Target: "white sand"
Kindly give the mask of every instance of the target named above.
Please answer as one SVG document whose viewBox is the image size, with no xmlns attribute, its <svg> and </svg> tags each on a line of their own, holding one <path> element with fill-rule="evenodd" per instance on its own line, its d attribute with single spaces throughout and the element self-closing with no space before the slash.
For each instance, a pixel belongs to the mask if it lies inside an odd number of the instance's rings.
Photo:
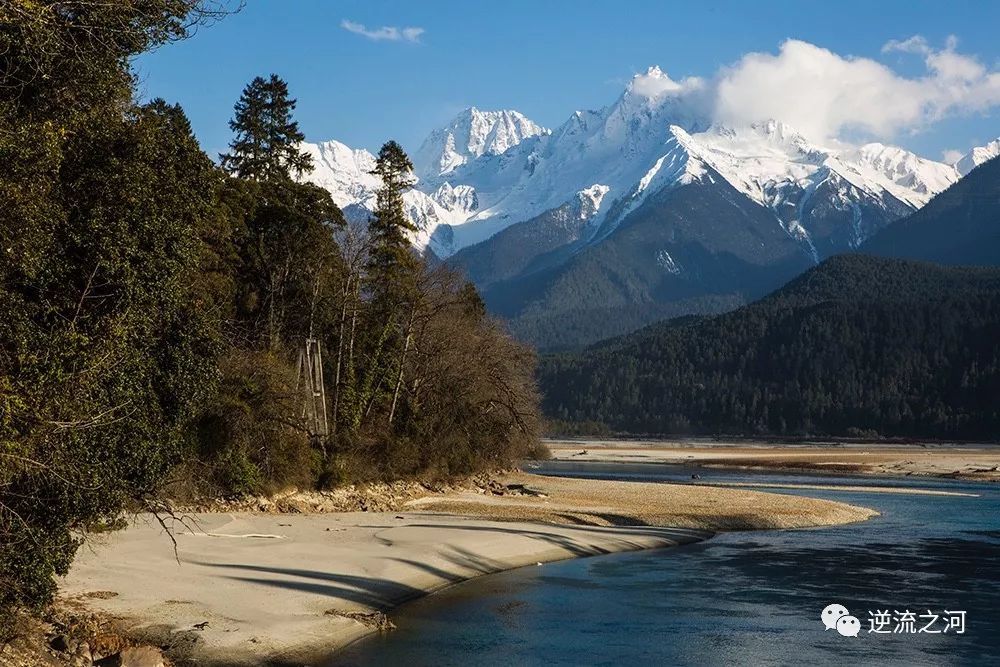
<svg viewBox="0 0 1000 667">
<path fill-rule="evenodd" d="M 363 623 L 325 612 L 391 608 L 407 600 L 481 574 L 577 556 L 675 545 L 702 539 L 710 533 L 695 530 L 648 527 L 557 526 L 515 522 L 494 522 L 455 516 L 427 514 L 346 513 L 319 515 L 194 515 L 205 534 L 178 526 L 178 564 L 170 540 L 149 516 L 135 526 L 84 548 L 61 590 L 69 599 L 104 590 L 118 593 L 109 599 L 86 598 L 86 606 L 123 617 L 135 631 L 163 641 L 165 635 L 173 636 L 174 655 L 257 664 L 269 658 L 315 662 L 335 649 L 371 631 Z M 204 630 L 193 630 L 194 624 L 209 621 Z"/>
<path fill-rule="evenodd" d="M 737 469 L 746 468 L 791 471 L 849 473 L 883 476 L 944 476 L 981 481 L 1000 481 L 1000 445 L 984 445 L 849 443 L 782 444 L 745 442 L 667 441 L 619 440 L 553 440 L 546 441 L 554 459 L 579 462 L 662 463 Z"/>
<path fill-rule="evenodd" d="M 169 647 L 171 656 L 203 664 L 319 663 L 337 648 L 374 630 L 337 612 L 388 610 L 407 600 L 482 574 L 573 557 L 677 545 L 706 538 L 715 530 L 806 527 L 864 520 L 878 514 L 870 509 L 798 496 L 699 486 L 548 478 L 517 473 L 501 480 L 529 488 L 532 494 L 495 496 L 463 491 L 408 500 L 406 512 L 303 514 L 215 513 L 192 515 L 198 526 L 175 525 L 176 559 L 170 539 L 153 517 L 146 517 L 127 530 L 94 538 L 81 551 L 62 587 L 62 598 L 119 617 L 126 634 Z"/>
</svg>

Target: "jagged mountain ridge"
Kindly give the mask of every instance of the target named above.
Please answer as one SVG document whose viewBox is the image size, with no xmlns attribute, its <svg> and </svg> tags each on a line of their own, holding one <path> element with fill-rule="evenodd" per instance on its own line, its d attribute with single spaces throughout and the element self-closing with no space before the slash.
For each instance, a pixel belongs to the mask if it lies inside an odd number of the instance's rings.
<svg viewBox="0 0 1000 667">
<path fill-rule="evenodd" d="M 549 134 L 549 130 L 535 123 L 519 112 L 511 110 L 485 111 L 470 106 L 459 114 L 445 127 L 433 131 L 414 154 L 413 159 L 416 173 L 421 179 L 434 178 L 449 174 L 468 162 L 484 155 L 500 155 L 530 137 Z"/>
<path fill-rule="evenodd" d="M 777 201 L 787 210 L 790 182 L 807 191 L 810 183 L 802 183 L 802 167 L 811 165 L 814 173 L 824 162 L 843 179 L 877 200 L 888 194 L 913 210 L 959 177 L 956 167 L 922 159 L 906 151 L 881 145 L 829 148 L 814 146 L 782 123 L 766 120 L 745 128 L 712 127 L 687 90 L 688 82 L 674 82 L 656 67 L 636 76 L 615 103 L 598 111 L 577 112 L 552 132 L 514 111 L 484 111 L 468 108 L 445 127 L 434 131 L 413 155 L 419 182 L 411 206 L 415 221 L 424 229 L 414 242 L 444 258 L 507 227 L 572 202 L 579 192 L 600 185 L 609 189 L 602 210 L 596 211 L 590 227 L 609 229 L 618 221 L 608 214 L 617 201 L 620 215 L 636 205 L 657 186 L 669 185 L 661 173 L 655 184 L 648 182 L 668 155 L 675 127 L 687 133 L 686 147 L 715 166 L 728 181 L 765 205 Z M 363 206 L 371 197 L 371 183 L 364 176 L 355 183 L 348 182 L 357 175 L 349 158 L 343 173 L 337 160 L 324 160 L 311 179 L 330 188 L 338 198 Z M 449 201 L 448 190 L 458 188 L 466 190 L 462 203 Z M 790 233 L 803 240 L 802 229 L 792 223 Z M 349 156 L 350 150 L 333 152 L 333 157 Z M 308 147 L 317 151 L 322 144 Z"/>
<path fill-rule="evenodd" d="M 760 295 L 758 288 L 776 286 L 804 268 L 834 254 L 853 250 L 891 223 L 910 214 L 960 178 L 963 165 L 983 159 L 984 148 L 951 165 L 922 158 L 906 150 L 876 143 L 859 146 L 818 144 L 773 118 L 733 128 L 710 123 L 700 100 L 698 81 L 673 81 L 656 67 L 636 77 L 614 103 L 598 111 L 577 112 L 551 132 L 514 111 L 486 112 L 471 108 L 430 136 L 413 156 L 420 182 L 405 197 L 408 213 L 422 230 L 413 238 L 415 246 L 464 269 L 485 293 L 489 307 L 511 318 L 516 333 L 544 347 L 550 342 L 536 332 L 557 330 L 568 282 L 590 283 L 594 278 L 581 273 L 590 256 L 606 257 L 598 265 L 619 291 L 612 300 L 631 314 L 619 319 L 617 334 L 661 316 L 729 307 Z M 745 243 L 774 245 L 765 255 L 783 258 L 772 265 L 754 266 L 752 280 L 712 254 L 727 242 L 697 234 L 686 249 L 649 246 L 661 255 L 651 263 L 671 278 L 665 283 L 649 271 L 647 249 L 632 238 L 639 227 L 657 235 L 657 221 L 678 225 L 677 202 L 698 199 L 715 205 L 698 204 L 684 214 L 713 218 L 705 227 L 722 236 L 731 235 L 730 227 L 751 214 L 760 237 L 737 234 Z M 375 160 L 369 153 L 330 142 L 306 146 L 317 158 L 317 169 L 308 179 L 329 189 L 350 218 L 363 220 L 373 206 L 377 182 L 362 166 Z M 517 317 L 545 318 L 548 311 L 554 320 L 520 329 Z M 619 231 L 639 218 L 643 223 L 627 232 L 631 242 L 620 244 Z M 668 193 L 696 185 L 697 195 L 678 199 Z M 576 341 L 559 336 L 562 345 L 592 341 L 587 334 Z M 643 276 L 642 281 L 612 279 L 624 273 Z M 755 255 L 753 247 L 735 254 Z M 588 308 L 586 317 L 602 317 Z M 615 254 L 600 250 L 609 243 Z"/>
<path fill-rule="evenodd" d="M 990 142 L 984 146 L 974 148 L 954 164 L 957 171 L 964 177 L 970 172 L 978 166 L 994 158 L 1000 156 L 1000 137 Z"/>
</svg>

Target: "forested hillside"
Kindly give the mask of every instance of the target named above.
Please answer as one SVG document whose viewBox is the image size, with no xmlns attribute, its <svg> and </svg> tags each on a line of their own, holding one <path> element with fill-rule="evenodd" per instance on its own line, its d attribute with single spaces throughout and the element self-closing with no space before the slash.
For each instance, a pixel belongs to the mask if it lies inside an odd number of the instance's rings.
<svg viewBox="0 0 1000 667">
<path fill-rule="evenodd" d="M 833 257 L 761 301 L 722 316 L 667 321 L 575 354 L 544 357 L 538 373 L 547 417 L 571 422 L 598 421 L 619 432 L 675 434 L 870 435 L 986 439 L 1000 439 L 1000 311 L 1000 270 L 947 267 L 857 255 Z"/>
</svg>

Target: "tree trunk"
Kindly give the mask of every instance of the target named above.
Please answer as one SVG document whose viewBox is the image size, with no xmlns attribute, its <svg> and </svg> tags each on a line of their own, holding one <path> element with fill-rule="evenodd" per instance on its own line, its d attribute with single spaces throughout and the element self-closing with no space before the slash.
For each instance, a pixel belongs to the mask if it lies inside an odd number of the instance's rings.
<svg viewBox="0 0 1000 667">
<path fill-rule="evenodd" d="M 277 336 L 276 332 L 277 326 L 276 301 L 276 277 L 274 272 L 272 272 L 270 278 L 269 310 L 268 319 L 268 335 L 269 347 L 272 351 L 277 348 Z"/>
<path fill-rule="evenodd" d="M 335 435 L 338 429 L 338 415 L 340 398 L 341 372 L 344 347 L 344 338 L 346 325 L 348 302 L 350 298 L 352 274 L 348 274 L 347 280 L 343 292 L 343 300 L 339 326 L 337 357 L 335 371 L 335 381 L 333 391 L 333 397 L 332 416 L 333 420 L 332 429 L 332 433 Z"/>
<path fill-rule="evenodd" d="M 398 372 L 394 388 L 388 420 L 390 426 L 393 421 L 403 380 L 406 357 L 409 351 L 412 337 L 412 332 L 416 310 L 415 304 L 411 309 L 407 324 L 403 348 L 401 352 L 398 364 Z"/>
</svg>

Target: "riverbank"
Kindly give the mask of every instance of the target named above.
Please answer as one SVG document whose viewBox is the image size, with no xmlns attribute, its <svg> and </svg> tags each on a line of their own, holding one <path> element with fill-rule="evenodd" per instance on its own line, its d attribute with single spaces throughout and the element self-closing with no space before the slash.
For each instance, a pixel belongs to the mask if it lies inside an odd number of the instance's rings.
<svg viewBox="0 0 1000 667">
<path fill-rule="evenodd" d="M 927 476 L 982 481 L 1000 481 L 1000 446 L 931 444 L 885 445 L 877 443 L 833 443 L 787 444 L 718 442 L 699 440 L 670 442 L 645 440 L 570 439 L 545 441 L 554 460 L 574 461 L 678 464 L 695 467 L 766 470 L 772 472 L 800 472 L 875 475 L 880 476 Z"/>
<path fill-rule="evenodd" d="M 731 531 L 699 544 L 664 552 L 641 551 L 593 559 L 575 559 L 474 580 L 407 605 L 392 614 L 399 628 L 389 636 L 370 638 L 337 654 L 328 666 L 457 664 L 461 665 L 728 665 L 855 665 L 993 665 L 1000 654 L 1000 639 L 990 612 L 1000 607 L 997 566 L 1000 562 L 1000 485 L 913 477 L 891 480 L 892 494 L 875 478 L 855 485 L 844 479 L 803 474 L 795 476 L 805 485 L 824 486 L 824 490 L 785 490 L 875 508 L 883 514 L 877 520 L 813 530 Z M 834 599 L 860 618 L 869 618 L 868 610 L 918 605 L 969 610 L 965 634 L 867 635 L 867 620 L 858 641 L 847 641 L 819 623 L 821 612 Z M 581 464 L 578 474 L 667 482 L 678 479 L 673 467 L 618 464 Z M 789 475 L 706 470 L 701 481 L 782 483 Z M 571 474 L 564 465 L 554 464 L 544 470 Z M 947 495 L 925 493 L 931 490 L 950 489 Z"/>
<path fill-rule="evenodd" d="M 116 618 L 129 635 L 163 646 L 179 664 L 315 664 L 340 647 L 376 630 L 381 617 L 370 612 L 385 612 L 406 601 L 482 574 L 573 557 L 677 545 L 703 539 L 720 530 L 802 527 L 860 521 L 875 515 L 874 511 L 841 503 L 753 491 L 695 486 L 560 479 L 512 473 L 498 481 L 517 493 L 498 496 L 464 490 L 409 499 L 401 512 L 355 512 L 311 514 L 223 513 L 194 514 L 173 526 L 177 552 L 156 520 L 144 516 L 132 528 L 89 542 L 62 585 L 62 597 Z"/>
</svg>

